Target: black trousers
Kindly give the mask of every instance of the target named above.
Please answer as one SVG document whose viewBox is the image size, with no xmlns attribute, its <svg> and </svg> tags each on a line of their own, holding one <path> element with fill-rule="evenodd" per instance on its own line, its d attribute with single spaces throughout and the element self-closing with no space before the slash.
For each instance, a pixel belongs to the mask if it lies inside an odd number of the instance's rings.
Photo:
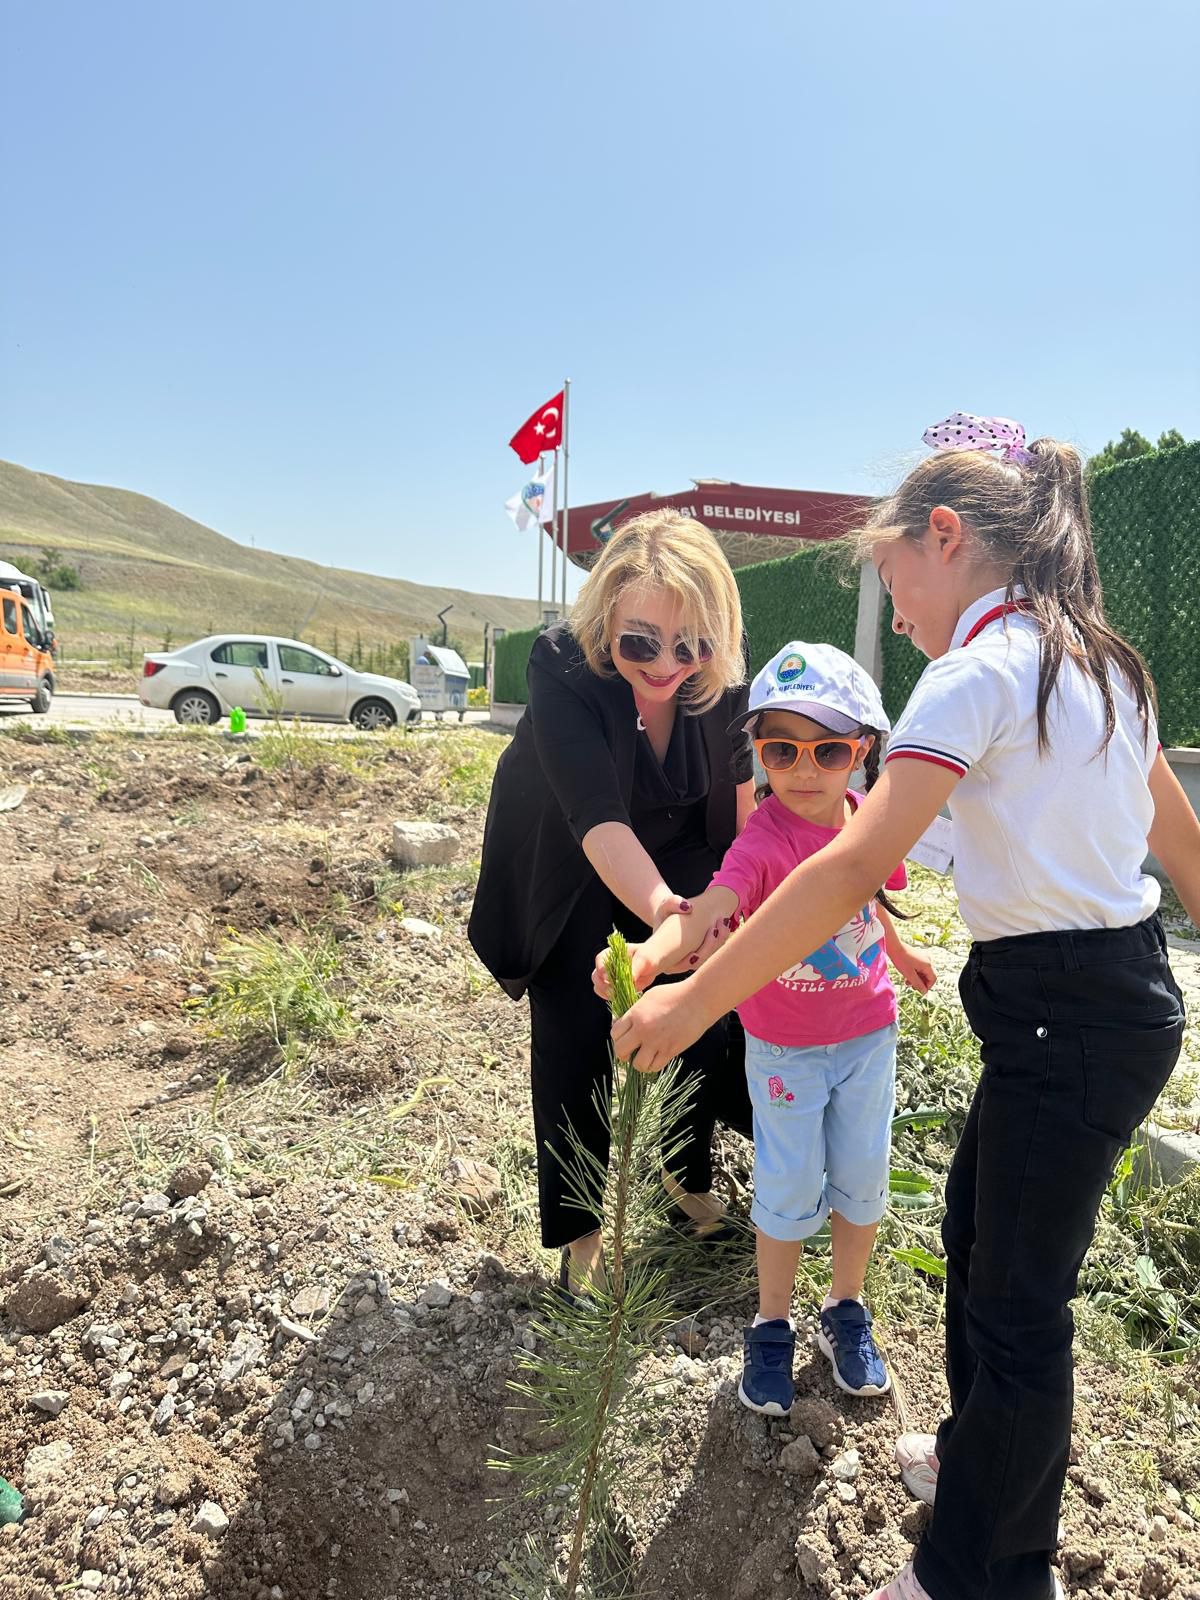
<svg viewBox="0 0 1200 1600">
<path fill-rule="evenodd" d="M 934 1516 L 916 1557 L 916 1575 L 934 1600 L 1050 1600 L 1060 1501 L 1069 1456 L 1073 1399 L 1071 1302 L 1103 1194 L 1118 1156 L 1156 1100 L 1179 1055 L 1184 1021 L 1182 998 L 1169 967 L 1159 917 L 1130 928 L 1028 935 L 974 945 L 959 982 L 969 1022 L 982 1043 L 982 1075 L 948 1178 L 943 1236 L 947 1257 L 946 1336 L 951 1413 L 938 1433 L 939 1477 Z"/>
<path fill-rule="evenodd" d="M 615 924 L 632 942 L 644 940 L 650 932 L 599 884 L 586 896 L 555 949 L 530 984 L 532 1095 L 537 1153 L 542 1245 L 557 1248 L 598 1228 L 602 1219 L 573 1203 L 563 1164 L 572 1158 L 567 1125 L 600 1163 L 608 1164 L 608 1133 L 595 1103 L 598 1087 L 607 1099 L 611 1084 L 609 1042 L 612 1014 L 590 985 L 594 959 Z M 664 1129 L 664 1143 L 683 1136 L 687 1142 L 671 1168 L 685 1190 L 698 1194 L 712 1187 L 712 1137 L 718 1119 L 750 1138 L 752 1121 L 744 1067 L 744 1034 L 733 1014 L 710 1029 L 683 1054 L 684 1073 L 697 1074 L 698 1082 L 680 1129 Z"/>
</svg>

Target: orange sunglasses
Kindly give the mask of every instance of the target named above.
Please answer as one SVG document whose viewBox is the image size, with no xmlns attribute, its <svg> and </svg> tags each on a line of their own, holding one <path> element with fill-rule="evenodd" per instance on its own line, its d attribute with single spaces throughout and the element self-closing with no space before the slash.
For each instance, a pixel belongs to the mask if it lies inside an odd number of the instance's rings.
<svg viewBox="0 0 1200 1600">
<path fill-rule="evenodd" d="M 778 738 L 753 739 L 753 744 L 762 766 L 770 772 L 787 772 L 799 763 L 802 753 L 807 751 L 816 768 L 830 772 L 845 771 L 853 765 L 855 755 L 867 746 L 866 738 L 843 738 L 827 737 L 822 739 L 798 740 Z"/>
</svg>

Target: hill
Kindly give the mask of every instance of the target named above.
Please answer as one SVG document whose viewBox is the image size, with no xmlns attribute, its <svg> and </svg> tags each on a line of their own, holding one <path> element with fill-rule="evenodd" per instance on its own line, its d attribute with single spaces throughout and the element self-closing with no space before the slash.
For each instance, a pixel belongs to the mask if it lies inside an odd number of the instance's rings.
<svg viewBox="0 0 1200 1600">
<path fill-rule="evenodd" d="M 56 621 L 66 656 L 161 648 L 168 636 L 177 645 L 212 632 L 234 629 L 301 636 L 341 654 L 390 652 L 413 633 L 437 629 L 437 613 L 451 604 L 450 635 L 474 656 L 481 652 L 485 621 L 510 629 L 533 626 L 537 610 L 535 601 L 429 586 L 321 565 L 308 560 L 246 547 L 156 500 L 128 490 L 73 482 L 0 461 L 0 559 L 35 568 L 43 548 L 52 545 L 81 574 L 81 589 L 54 592 Z"/>
</svg>

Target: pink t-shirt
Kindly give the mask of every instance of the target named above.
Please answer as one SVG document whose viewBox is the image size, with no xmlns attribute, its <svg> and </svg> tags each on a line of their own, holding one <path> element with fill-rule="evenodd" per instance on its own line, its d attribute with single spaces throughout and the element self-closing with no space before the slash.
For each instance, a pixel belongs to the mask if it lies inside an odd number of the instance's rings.
<svg viewBox="0 0 1200 1600">
<path fill-rule="evenodd" d="M 897 1005 L 884 946 L 884 931 L 872 899 L 836 936 L 737 1007 L 739 1015 L 748 1033 L 769 1043 L 792 1047 L 833 1044 L 868 1034 L 897 1020 Z M 712 881 L 735 892 L 739 898 L 738 918 L 745 920 L 768 898 L 796 866 L 836 838 L 839 831 L 797 818 L 772 794 L 753 812 L 741 834 L 729 849 Z M 890 891 L 908 886 L 903 862 L 883 885 Z M 858 796 L 848 790 L 851 804 L 857 808 Z"/>
</svg>

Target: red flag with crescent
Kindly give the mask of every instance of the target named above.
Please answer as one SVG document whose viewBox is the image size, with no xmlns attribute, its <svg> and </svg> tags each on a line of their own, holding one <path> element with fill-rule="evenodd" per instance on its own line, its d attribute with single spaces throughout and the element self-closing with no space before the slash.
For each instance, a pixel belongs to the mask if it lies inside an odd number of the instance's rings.
<svg viewBox="0 0 1200 1600">
<path fill-rule="evenodd" d="M 562 419 L 565 393 L 561 391 L 540 408 L 520 427 L 509 442 L 523 464 L 534 463 L 540 454 L 558 448 L 562 442 Z"/>
</svg>

